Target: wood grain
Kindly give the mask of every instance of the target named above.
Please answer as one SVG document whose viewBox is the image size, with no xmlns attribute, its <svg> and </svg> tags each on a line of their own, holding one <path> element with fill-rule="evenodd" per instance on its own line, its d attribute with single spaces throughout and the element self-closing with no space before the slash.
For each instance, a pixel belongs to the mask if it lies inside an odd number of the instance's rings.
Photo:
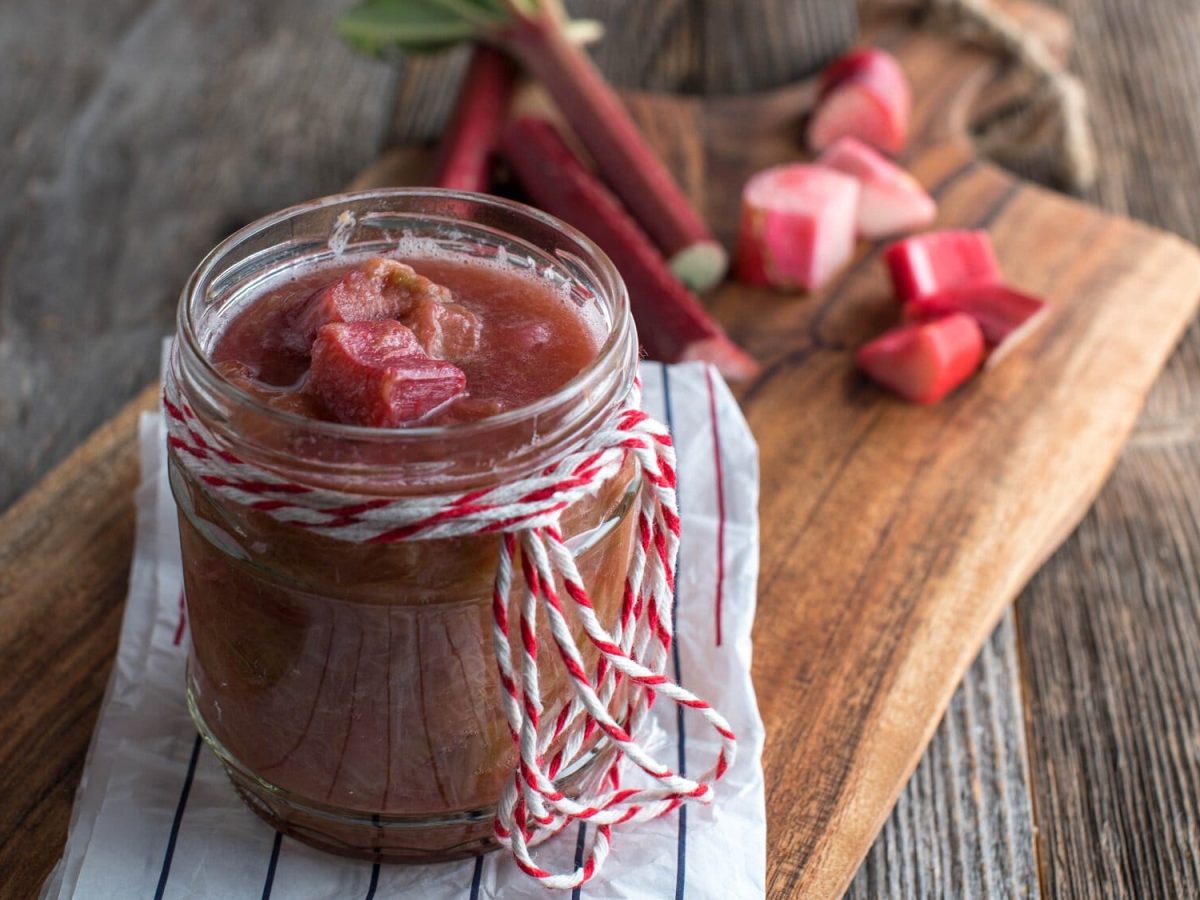
<svg viewBox="0 0 1200 900">
<path fill-rule="evenodd" d="M 1133 437 L 1102 496 L 1074 536 L 1033 581 L 1017 609 L 1034 797 L 1038 815 L 1041 878 L 1046 896 L 1172 898 L 1197 896 L 1200 886 L 1200 590 L 1196 577 L 1200 546 L 1197 473 L 1200 460 L 1200 331 L 1194 323 L 1153 391 Z M 1117 0 L 1057 0 L 1056 5 L 1075 18 L 1078 35 L 1075 66 L 1094 100 L 1092 112 L 1104 165 L 1091 199 L 1200 240 L 1200 126 L 1194 112 L 1200 105 L 1200 6 L 1166 0 L 1132 4 Z"/>
<path fill-rule="evenodd" d="M 126 593 L 134 529 L 133 492 L 138 479 L 135 436 L 138 414 L 157 405 L 158 387 L 147 389 L 0 519 L 0 660 L 4 660 L 4 676 L 0 683 L 0 853 L 0 896 L 33 897 L 57 856 L 48 849 L 62 844 L 81 770 L 113 658 Z"/>
<path fill-rule="evenodd" d="M 1019 690 L 1019 662 L 1016 651 L 1014 613 L 1010 610 L 984 647 L 949 706 L 938 731 L 847 892 L 847 900 L 913 897 L 987 898 L 1032 898 L 1040 896 L 1028 789 L 1029 775 Z"/>
</svg>

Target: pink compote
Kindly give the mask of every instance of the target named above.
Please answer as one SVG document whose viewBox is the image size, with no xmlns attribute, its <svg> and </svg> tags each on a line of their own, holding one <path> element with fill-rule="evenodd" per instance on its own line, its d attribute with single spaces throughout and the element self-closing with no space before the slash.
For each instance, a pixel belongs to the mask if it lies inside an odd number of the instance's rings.
<svg viewBox="0 0 1200 900">
<path fill-rule="evenodd" d="M 225 376 L 274 407 L 318 419 L 374 427 L 402 427 L 409 424 L 440 425 L 471 421 L 531 403 L 560 389 L 596 356 L 600 340 L 551 282 L 491 263 L 432 258 L 402 261 L 374 256 L 354 265 L 337 264 L 295 274 L 255 298 L 232 320 L 213 348 L 212 360 Z M 366 412 L 354 401 L 362 389 L 387 376 L 394 376 L 395 408 L 384 413 L 385 399 Z M 398 352 L 385 360 L 386 348 L 396 347 L 398 334 L 411 341 L 411 353 Z M 314 343 L 323 366 L 313 366 Z M 435 363 L 442 377 L 430 378 Z"/>
</svg>

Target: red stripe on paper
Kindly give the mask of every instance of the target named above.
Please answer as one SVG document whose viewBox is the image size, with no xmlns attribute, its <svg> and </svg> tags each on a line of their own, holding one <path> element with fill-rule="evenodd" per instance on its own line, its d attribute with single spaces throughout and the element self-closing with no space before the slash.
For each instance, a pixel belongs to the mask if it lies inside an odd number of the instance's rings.
<svg viewBox="0 0 1200 900">
<path fill-rule="evenodd" d="M 715 467 L 715 480 L 718 521 L 716 557 L 717 569 L 715 596 L 715 641 L 718 648 L 722 643 L 722 622 L 723 588 L 725 569 L 725 521 L 726 517 L 724 480 L 721 447 L 713 369 L 710 367 L 707 372 L 707 381 Z"/>
</svg>

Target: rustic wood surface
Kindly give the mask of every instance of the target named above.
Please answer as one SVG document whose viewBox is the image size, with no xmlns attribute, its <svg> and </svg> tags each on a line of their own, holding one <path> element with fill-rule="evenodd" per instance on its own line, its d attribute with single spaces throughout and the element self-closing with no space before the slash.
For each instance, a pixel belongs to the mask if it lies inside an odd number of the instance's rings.
<svg viewBox="0 0 1200 900">
<path fill-rule="evenodd" d="M 334 3 L 288 1 L 261 8 L 126 0 L 105 5 L 9 3 L 0 11 L 0 387 L 0 503 L 10 502 L 152 375 L 179 284 L 201 252 L 236 224 L 296 199 L 336 189 L 388 141 L 436 132 L 452 89 L 441 63 L 407 63 L 399 71 L 355 59 L 325 38 Z M 1007 618 L 978 659 L 851 891 L 854 896 L 1027 896 L 1036 893 L 1021 718 L 1023 697 L 1039 836 L 1036 868 L 1048 896 L 1182 896 L 1196 888 L 1197 805 L 1197 591 L 1191 562 L 1200 543 L 1187 490 L 1194 480 L 1193 382 L 1199 346 L 1194 332 L 1173 361 L 1096 511 L 1023 596 L 1016 619 L 1023 684 L 1016 691 L 1012 618 Z M 1105 168 L 1096 200 L 1198 237 L 1200 138 L 1191 119 L 1200 89 L 1200 63 L 1187 51 L 1200 37 L 1200 23 L 1190 0 L 1066 2 L 1080 33 L 1078 67 L 1095 94 Z M 0 722 L 0 794 L 0 896 L 30 897 L 57 854 L 105 672 L 54 685 L 38 719 L 70 753 L 39 757 L 10 737 L 21 724 L 6 701 Z M 629 84 L 735 90 L 769 85 L 775 70 L 758 60 L 805 58 L 777 51 L 813 38 L 776 18 L 693 35 L 697 4 L 613 2 L 609 30 L 638 36 L 631 50 L 609 59 L 610 73 Z M 114 502 L 112 524 L 66 557 L 84 576 L 95 559 L 106 565 L 97 602 L 80 611 L 94 626 L 79 633 L 112 647 L 131 530 L 132 456 L 118 429 L 84 452 Z M 40 587 L 43 607 L 22 606 L 21 572 L 54 571 L 46 555 L 17 566 L 5 555 L 0 580 L 0 694 L 13 671 L 22 690 L 46 690 L 44 677 L 12 663 L 31 634 L 57 641 L 58 606 L 45 601 L 78 583 L 67 565 Z M 73 465 L 41 494 L 86 503 L 88 470 Z M 22 503 L 0 526 L 5 548 L 21 533 Z"/>
</svg>

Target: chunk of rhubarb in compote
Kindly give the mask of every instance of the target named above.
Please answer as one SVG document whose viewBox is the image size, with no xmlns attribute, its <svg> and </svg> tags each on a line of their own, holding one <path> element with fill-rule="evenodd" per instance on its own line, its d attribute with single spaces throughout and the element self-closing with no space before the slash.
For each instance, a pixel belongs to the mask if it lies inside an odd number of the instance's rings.
<svg viewBox="0 0 1200 900">
<path fill-rule="evenodd" d="M 283 339 L 287 348 L 300 352 L 307 352 L 321 327 L 332 323 L 377 321 L 383 319 L 400 319 L 408 314 L 418 302 L 449 302 L 452 298 L 445 288 L 420 275 L 410 266 L 395 260 L 378 257 L 346 272 L 336 280 L 317 291 L 300 307 L 291 314 Z"/>
<path fill-rule="evenodd" d="M 392 428 L 418 419 L 465 393 L 466 375 L 451 363 L 430 357 L 410 329 L 393 320 L 385 319 L 375 322 L 333 323 L 321 327 L 312 346 L 312 360 L 307 389 L 337 422 L 370 427 Z"/>
<path fill-rule="evenodd" d="M 441 302 L 428 296 L 423 296 L 416 301 L 401 321 L 411 329 L 424 349 L 430 356 L 455 362 L 462 360 L 477 350 L 480 342 L 480 331 L 481 325 L 479 317 L 460 304 L 448 302 Z"/>
<path fill-rule="evenodd" d="M 857 366 L 878 383 L 910 402 L 921 404 L 935 404 L 965 381 L 979 368 L 986 352 L 983 334 L 975 320 L 965 314 L 959 313 L 928 322 L 910 324 L 891 330 L 860 348 L 856 355 Z"/>
<path fill-rule="evenodd" d="M 808 139 L 813 150 L 819 152 L 842 136 L 853 136 L 883 152 L 896 154 L 906 145 L 912 104 L 911 88 L 900 64 L 891 54 L 877 48 L 863 48 L 849 53 L 830 64 L 823 73 L 817 107 L 809 124 Z"/>
<path fill-rule="evenodd" d="M 818 159 L 818 163 L 846 174 L 859 181 L 862 189 L 857 212 L 857 228 L 860 235 L 871 240 L 922 228 L 932 223 L 938 213 L 936 203 L 911 175 L 855 137 L 845 136 L 830 144 Z"/>
<path fill-rule="evenodd" d="M 855 179 L 822 166 L 791 164 L 768 169 L 754 176 L 744 188 L 738 250 L 738 278 L 744 282 L 784 289 L 802 288 L 811 291 L 822 287 L 853 256 L 860 185 Z"/>
<path fill-rule="evenodd" d="M 1002 276 L 989 235 L 984 230 L 941 230 L 914 236 L 895 242 L 884 250 L 884 259 L 890 273 L 896 297 L 902 303 L 937 294 L 950 289 L 1002 283 Z"/>
</svg>

